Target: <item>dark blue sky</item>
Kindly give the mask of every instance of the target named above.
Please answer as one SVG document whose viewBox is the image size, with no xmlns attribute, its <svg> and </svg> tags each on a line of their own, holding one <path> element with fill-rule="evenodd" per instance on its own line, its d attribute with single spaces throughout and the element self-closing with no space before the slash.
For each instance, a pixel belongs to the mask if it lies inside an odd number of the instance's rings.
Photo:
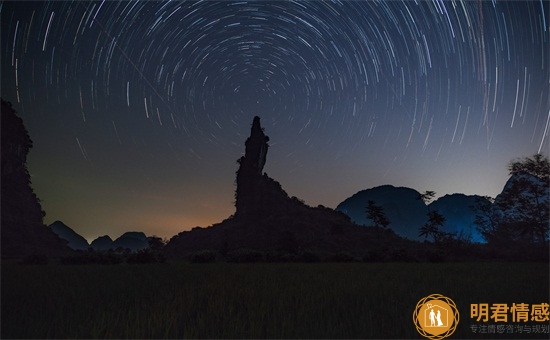
<svg viewBox="0 0 550 340">
<path fill-rule="evenodd" d="M 303 199 L 309 204 L 333 207 L 359 190 L 385 184 L 435 191 L 440 195 L 460 193 L 496 196 L 508 178 L 506 166 L 511 159 L 549 151 L 549 3 L 545 1 L 221 1 L 180 2 L 154 1 L 81 1 L 23 2 L 7 1 L 1 2 L 2 98 L 11 101 L 26 125 L 35 144 L 28 161 L 34 187 L 47 214 L 46 224 L 60 219 L 90 240 L 105 233 L 115 238 L 128 229 L 169 237 L 197 225 L 206 226 L 232 215 L 236 160 L 241 156 L 253 116 L 260 116 L 271 144 L 265 171 L 279 182 L 289 194 Z"/>
</svg>

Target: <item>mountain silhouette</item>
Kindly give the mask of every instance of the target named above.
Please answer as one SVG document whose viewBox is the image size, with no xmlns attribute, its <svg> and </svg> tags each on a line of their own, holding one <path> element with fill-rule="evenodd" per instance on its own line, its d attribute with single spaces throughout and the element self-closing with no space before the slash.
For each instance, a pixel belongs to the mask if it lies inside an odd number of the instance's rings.
<svg viewBox="0 0 550 340">
<path fill-rule="evenodd" d="M 97 251 L 106 251 L 110 249 L 116 249 L 113 245 L 113 241 L 110 236 L 106 235 L 97 238 L 92 241 L 90 245 L 91 248 Z"/>
<path fill-rule="evenodd" d="M 76 250 L 86 250 L 90 247 L 86 239 L 77 233 L 72 229 L 60 221 L 56 221 L 48 226 L 50 229 L 61 238 L 67 241 L 70 248 Z"/>
<path fill-rule="evenodd" d="M 538 243 L 548 242 L 548 231 L 550 199 L 550 186 L 547 178 L 529 173 L 521 171 L 512 174 L 505 185 L 503 191 L 495 197 L 494 203 L 491 207 L 491 217 L 493 221 L 503 227 L 500 231 L 500 238 L 503 232 L 507 233 L 511 238 L 522 242 L 531 246 L 533 242 Z M 495 234 L 491 237 L 495 239 Z"/>
<path fill-rule="evenodd" d="M 98 237 L 97 239 L 93 240 L 90 246 L 93 249 L 99 251 L 115 250 L 120 248 L 125 249 L 129 249 L 135 252 L 144 249 L 149 248 L 149 238 L 142 232 L 126 232 L 114 241 L 107 235 Z"/>
<path fill-rule="evenodd" d="M 389 227 L 400 236 L 413 240 L 420 240 L 418 231 L 420 227 L 426 223 L 428 209 L 424 202 L 418 198 L 420 193 L 413 189 L 405 187 L 397 187 L 390 185 L 383 185 L 376 187 L 360 191 L 345 200 L 336 207 L 336 210 L 346 214 L 356 223 L 362 225 L 371 225 L 375 224 L 367 217 L 366 209 L 368 201 L 371 200 L 377 205 L 382 207 L 386 216 L 390 222 Z"/>
<path fill-rule="evenodd" d="M 478 199 L 484 199 L 480 196 L 474 195 L 454 194 L 441 197 L 428 205 L 418 198 L 420 193 L 414 189 L 403 187 L 395 187 L 391 185 L 384 185 L 360 191 L 345 200 L 337 206 L 336 210 L 345 213 L 356 223 L 364 225 L 371 225 L 375 224 L 367 217 L 366 211 L 367 201 L 372 200 L 377 205 L 382 207 L 386 216 L 390 222 L 389 227 L 399 235 L 412 240 L 424 240 L 419 235 L 419 230 L 427 221 L 428 210 L 436 210 L 447 219 L 440 231 L 452 233 L 469 239 L 474 242 L 484 242 L 484 240 L 476 229 L 474 223 L 475 218 L 478 213 L 475 208 Z"/>
<path fill-rule="evenodd" d="M 493 213 L 503 216 L 505 215 L 511 217 L 520 216 L 526 212 L 522 212 L 520 207 L 516 206 L 502 208 L 501 205 L 506 196 L 516 191 L 515 195 L 519 195 L 525 200 L 534 202 L 538 200 L 540 203 L 550 201 L 550 183 L 546 182 L 534 175 L 523 172 L 519 172 L 511 175 L 507 181 L 501 193 L 495 197 L 495 200 L 493 206 Z M 540 197 L 534 197 L 531 190 L 517 190 L 520 189 L 524 189 L 528 186 L 534 186 L 542 189 L 540 193 Z"/>
<path fill-rule="evenodd" d="M 133 251 L 136 251 L 148 248 L 149 246 L 148 239 L 146 235 L 142 232 L 126 232 L 114 241 L 113 244 L 114 249 L 121 247 L 124 249 L 129 249 Z"/>
<path fill-rule="evenodd" d="M 487 200 L 479 195 L 452 194 L 441 197 L 429 205 L 430 209 L 438 211 L 444 216 L 446 220 L 444 225 L 442 231 L 454 233 L 458 236 L 470 239 L 473 242 L 484 243 L 485 241 L 479 232 L 478 232 L 474 223 L 476 217 L 479 213 L 476 206 L 480 200 Z"/>
<path fill-rule="evenodd" d="M 16 114 L 10 103 L 1 99 L 1 253 L 3 258 L 37 255 L 58 256 L 72 252 L 65 241 L 60 239 L 52 230 L 43 224 L 43 218 L 45 214 L 42 210 L 40 203 L 31 186 L 30 176 L 27 167 L 27 156 L 32 146 L 32 141 L 21 119 Z"/>
<path fill-rule="evenodd" d="M 407 241 L 390 232 L 375 236 L 372 230 L 357 225 L 345 214 L 323 206 L 311 207 L 296 197 L 291 197 L 284 191 L 279 183 L 262 171 L 266 163 L 269 139 L 264 133 L 259 117 L 254 117 L 250 134 L 245 143 L 245 155 L 238 160 L 239 167 L 236 174 L 236 213 L 222 222 L 206 228 L 197 227 L 174 236 L 165 247 L 168 254 L 183 257 L 201 250 L 211 250 L 222 254 L 241 249 L 293 253 L 308 251 L 329 254 L 347 252 L 362 256 L 375 246 L 377 242 L 392 242 L 396 247 Z"/>
</svg>

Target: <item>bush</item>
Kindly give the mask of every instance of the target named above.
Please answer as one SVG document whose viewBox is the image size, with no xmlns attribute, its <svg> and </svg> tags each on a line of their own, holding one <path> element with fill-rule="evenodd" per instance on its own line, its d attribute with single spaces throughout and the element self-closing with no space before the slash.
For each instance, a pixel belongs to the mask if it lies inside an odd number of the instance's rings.
<svg viewBox="0 0 550 340">
<path fill-rule="evenodd" d="M 417 261 L 413 255 L 411 255 L 407 249 L 403 248 L 394 248 L 390 253 L 390 260 L 394 262 L 417 262 Z"/>
<path fill-rule="evenodd" d="M 60 263 L 64 265 L 73 265 L 96 264 L 102 264 L 107 265 L 114 264 L 118 264 L 123 262 L 123 256 L 112 253 L 108 253 L 106 254 L 101 252 L 93 251 L 92 252 L 82 253 L 78 255 L 62 257 L 60 259 Z"/>
<path fill-rule="evenodd" d="M 256 250 L 244 249 L 240 249 L 230 252 L 226 256 L 226 261 L 236 263 L 248 263 L 259 262 L 263 261 L 264 256 L 262 252 Z"/>
<path fill-rule="evenodd" d="M 190 255 L 189 260 L 193 263 L 210 263 L 215 262 L 216 258 L 216 254 L 214 251 L 208 250 L 203 250 L 194 253 Z"/>
<path fill-rule="evenodd" d="M 71 256 L 61 257 L 60 260 L 60 264 L 65 265 L 74 265 L 87 264 L 91 263 L 90 259 L 88 256 L 84 255 L 74 255 L 76 256 Z"/>
<path fill-rule="evenodd" d="M 48 257 L 45 255 L 39 254 L 41 255 L 34 254 L 26 257 L 22 260 L 22 264 L 29 265 L 47 265 L 49 261 Z"/>
<path fill-rule="evenodd" d="M 357 262 L 360 260 L 351 254 L 346 252 L 340 252 L 330 256 L 327 260 L 329 262 Z"/>
<path fill-rule="evenodd" d="M 428 261 L 433 263 L 444 262 L 446 256 L 443 250 L 439 249 L 435 248 L 437 249 L 431 249 L 426 251 L 426 257 Z"/>
<path fill-rule="evenodd" d="M 364 262 L 384 262 L 387 260 L 386 259 L 383 252 L 380 250 L 369 250 L 367 254 L 363 259 Z"/>
<path fill-rule="evenodd" d="M 129 264 L 138 264 L 159 263 L 163 263 L 167 261 L 162 253 L 153 252 L 149 249 L 143 249 L 134 254 L 129 255 L 126 261 Z"/>
<path fill-rule="evenodd" d="M 301 262 L 312 263 L 321 262 L 321 256 L 318 254 L 314 252 L 310 251 L 304 251 L 304 252 L 300 254 L 300 258 Z"/>
<path fill-rule="evenodd" d="M 270 263 L 279 263 L 294 262 L 298 262 L 298 257 L 296 254 L 283 251 L 272 251 L 266 253 L 264 259 L 265 262 Z"/>
</svg>

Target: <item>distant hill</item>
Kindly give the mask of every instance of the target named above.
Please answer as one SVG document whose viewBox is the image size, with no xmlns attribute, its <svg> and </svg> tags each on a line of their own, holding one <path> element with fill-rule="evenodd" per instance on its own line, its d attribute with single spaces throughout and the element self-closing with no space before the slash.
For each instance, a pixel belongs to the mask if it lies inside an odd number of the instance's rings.
<svg viewBox="0 0 550 340">
<path fill-rule="evenodd" d="M 69 247 L 75 250 L 88 250 L 89 245 L 86 239 L 77 233 L 72 229 L 60 221 L 56 221 L 48 226 L 50 229 L 61 238 L 67 241 Z"/>
<path fill-rule="evenodd" d="M 383 185 L 360 191 L 338 205 L 335 210 L 345 213 L 355 222 L 362 225 L 370 225 L 374 223 L 367 217 L 366 210 L 367 203 L 370 199 L 383 208 L 386 215 L 390 222 L 389 227 L 399 235 L 412 240 L 424 240 L 418 236 L 419 230 L 427 221 L 428 209 L 437 210 L 447 219 L 441 231 L 456 233 L 465 237 L 470 236 L 473 242 L 484 242 L 483 238 L 477 231 L 473 223 L 477 213 L 474 207 L 477 199 L 483 199 L 479 196 L 459 194 L 446 195 L 438 199 L 427 206 L 418 197 L 420 193 L 414 189 L 403 187 L 395 187 L 391 185 Z"/>
<path fill-rule="evenodd" d="M 465 237 L 469 237 L 471 241 L 483 243 L 486 241 L 477 230 L 474 221 L 478 212 L 476 206 L 480 200 L 487 200 L 483 197 L 476 195 L 452 194 L 441 197 L 427 206 L 421 201 L 417 199 L 419 193 L 413 189 L 388 185 L 377 187 L 360 191 L 339 204 L 336 209 L 346 214 L 356 223 L 363 225 L 373 225 L 372 221 L 367 218 L 366 209 L 367 201 L 371 200 L 383 208 L 386 215 L 390 221 L 390 227 L 399 235 L 412 240 L 422 240 L 418 236 L 418 229 L 426 223 L 426 212 L 430 209 L 439 211 L 446 219 L 442 231 L 450 232 Z M 522 181 L 527 181 L 539 186 L 545 187 L 539 178 L 526 174 L 518 174 L 510 177 L 503 189 L 502 193 L 497 196 L 491 212 L 497 216 L 512 216 L 521 214 L 518 207 L 503 210 L 499 207 L 502 194 L 511 190 L 515 182 Z M 549 196 L 548 190 L 546 190 L 546 201 Z"/>
<path fill-rule="evenodd" d="M 136 251 L 148 248 L 149 247 L 148 240 L 147 236 L 142 232 L 126 232 L 114 241 L 113 244 L 114 249 L 121 247 L 125 249 L 127 248 Z"/>
<path fill-rule="evenodd" d="M 345 200 L 336 207 L 336 210 L 344 213 L 349 216 L 355 223 L 362 225 L 371 225 L 374 223 L 367 217 L 366 210 L 367 202 L 371 200 L 384 209 L 384 212 L 390 223 L 389 227 L 399 235 L 412 240 L 421 240 L 418 236 L 418 229 L 427 222 L 426 216 L 428 209 L 424 202 L 418 199 L 420 193 L 414 189 L 403 187 L 395 187 L 391 185 L 384 185 L 360 191 Z"/>
<path fill-rule="evenodd" d="M 142 232 L 126 232 L 114 241 L 107 235 L 96 238 L 98 239 L 93 240 L 90 246 L 95 250 L 102 251 L 111 250 L 115 250 L 119 248 L 125 249 L 129 249 L 132 251 L 137 251 L 148 248 L 149 244 L 148 237 Z"/>
<path fill-rule="evenodd" d="M 1 157 L 1 250 L 2 258 L 21 257 L 33 255 L 60 256 L 71 252 L 65 241 L 61 239 L 50 229 L 45 226 L 43 222 L 44 213 L 38 199 L 31 186 L 30 176 L 27 167 L 27 156 L 33 144 L 23 123 L 9 103 L 1 100 Z"/>
<path fill-rule="evenodd" d="M 441 197 L 429 205 L 430 209 L 439 211 L 446 219 L 443 231 L 455 233 L 464 237 L 469 237 L 474 242 L 484 243 L 485 241 L 481 235 L 476 229 L 474 222 L 478 212 L 476 208 L 475 208 L 479 200 L 484 200 L 483 197 L 475 195 L 454 194 Z"/>
<path fill-rule="evenodd" d="M 98 251 L 105 251 L 111 249 L 115 249 L 113 246 L 113 241 L 108 235 L 104 235 L 97 238 L 92 241 L 90 245 L 91 248 Z"/>
</svg>

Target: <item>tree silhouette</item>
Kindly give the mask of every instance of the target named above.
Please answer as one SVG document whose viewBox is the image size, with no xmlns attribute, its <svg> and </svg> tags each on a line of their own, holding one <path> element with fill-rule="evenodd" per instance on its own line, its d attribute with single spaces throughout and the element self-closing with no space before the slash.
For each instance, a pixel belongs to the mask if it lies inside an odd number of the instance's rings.
<svg viewBox="0 0 550 340">
<path fill-rule="evenodd" d="M 515 160 L 510 162 L 508 166 L 509 174 L 512 175 L 522 173 L 526 173 L 535 176 L 540 179 L 548 181 L 550 178 L 550 163 L 549 159 L 545 156 L 541 154 L 535 154 L 533 156 Z"/>
<path fill-rule="evenodd" d="M 443 234 L 440 228 L 443 226 L 446 220 L 444 216 L 437 211 L 428 211 L 428 222 L 418 230 L 420 231 L 419 236 L 425 236 L 425 240 L 426 239 L 431 236 L 434 242 L 440 241 L 439 240 Z"/>
<path fill-rule="evenodd" d="M 390 222 L 386 216 L 382 207 L 375 204 L 375 202 L 371 200 L 368 200 L 368 203 L 366 209 L 367 217 L 373 221 L 375 226 L 378 227 L 387 228 Z"/>
<path fill-rule="evenodd" d="M 148 242 L 149 248 L 153 251 L 161 251 L 164 247 L 167 242 L 161 238 L 155 235 L 148 237 Z"/>
<path fill-rule="evenodd" d="M 495 199 L 489 196 L 482 197 L 476 197 L 475 206 L 471 207 L 477 211 L 474 222 L 476 228 L 487 242 L 491 242 L 493 239 L 497 231 L 497 223 L 495 219 L 494 215 L 492 211 L 492 207 Z"/>
<path fill-rule="evenodd" d="M 422 200 L 426 205 L 430 205 L 429 204 L 433 199 L 435 197 L 436 193 L 435 191 L 425 191 L 424 193 L 420 193 L 417 198 L 418 199 Z"/>
<path fill-rule="evenodd" d="M 375 204 L 375 202 L 371 200 L 368 200 L 366 211 L 367 217 L 374 222 L 374 226 L 379 228 L 386 229 L 390 223 L 386 216 L 382 207 Z M 377 238 L 380 242 L 380 232 L 377 232 Z"/>
<path fill-rule="evenodd" d="M 436 194 L 436 192 L 432 191 L 426 191 L 418 195 L 418 199 L 422 200 L 428 207 L 428 220 L 426 224 L 419 228 L 419 236 L 424 236 L 426 240 L 428 237 L 432 237 L 433 241 L 437 243 L 443 234 L 440 228 L 444 225 L 445 221 L 445 217 L 437 211 L 430 209 L 428 204 L 432 201 Z"/>
</svg>

